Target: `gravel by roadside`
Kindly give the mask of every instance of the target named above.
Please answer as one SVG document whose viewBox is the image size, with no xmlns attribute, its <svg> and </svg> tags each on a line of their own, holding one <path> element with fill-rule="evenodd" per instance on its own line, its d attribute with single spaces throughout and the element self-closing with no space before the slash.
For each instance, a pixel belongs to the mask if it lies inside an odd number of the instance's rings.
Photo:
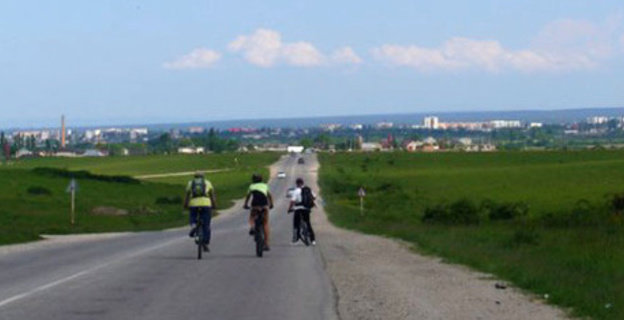
<svg viewBox="0 0 624 320">
<path fill-rule="evenodd" d="M 337 309 L 342 320 L 361 319 L 566 319 L 565 313 L 532 296 L 510 287 L 504 289 L 495 287 L 498 282 L 490 275 L 473 271 L 461 266 L 445 264 L 440 259 L 420 255 L 410 250 L 407 244 L 381 237 L 362 234 L 337 228 L 329 222 L 322 208 L 316 208 L 313 217 L 313 223 L 318 238 L 319 248 L 325 261 L 326 268 L 335 287 L 338 296 Z M 313 189 L 318 190 L 316 175 L 318 164 L 314 164 L 308 183 Z"/>
</svg>

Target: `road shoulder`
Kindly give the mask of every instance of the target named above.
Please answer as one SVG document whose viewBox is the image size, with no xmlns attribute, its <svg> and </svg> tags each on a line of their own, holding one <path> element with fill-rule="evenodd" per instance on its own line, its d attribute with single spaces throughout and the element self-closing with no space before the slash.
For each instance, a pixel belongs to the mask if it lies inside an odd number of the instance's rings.
<svg viewBox="0 0 624 320">
<path fill-rule="evenodd" d="M 510 287 L 503 289 L 496 288 L 497 281 L 493 276 L 471 270 L 465 267 L 443 263 L 439 258 L 423 256 L 410 249 L 407 244 L 394 240 L 377 236 L 367 235 L 335 227 L 328 220 L 323 208 L 317 208 L 313 216 L 313 224 L 319 240 L 319 248 L 324 259 L 326 269 L 335 287 L 338 299 L 336 308 L 342 320 L 355 319 L 566 319 L 565 313 L 535 297 Z M 318 190 L 318 186 L 315 181 L 311 185 Z"/>
</svg>

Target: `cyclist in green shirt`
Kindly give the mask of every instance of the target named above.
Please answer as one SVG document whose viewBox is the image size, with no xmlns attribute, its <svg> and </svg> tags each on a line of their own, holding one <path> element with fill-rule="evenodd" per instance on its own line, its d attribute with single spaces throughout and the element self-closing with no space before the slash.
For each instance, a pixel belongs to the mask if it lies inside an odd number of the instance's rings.
<svg viewBox="0 0 624 320">
<path fill-rule="evenodd" d="M 250 229 L 249 234 L 254 235 L 254 222 L 256 214 L 264 214 L 263 226 L 265 237 L 265 249 L 266 251 L 270 250 L 269 243 L 269 209 L 273 209 L 273 199 L 268 185 L 263 182 L 263 177 L 259 174 L 252 174 L 252 183 L 249 187 L 248 193 L 245 200 L 244 207 L 246 209 L 251 209 L 249 217 L 249 221 Z M 251 199 L 251 207 L 248 205 Z"/>
<path fill-rule="evenodd" d="M 202 225 L 202 229 L 204 237 L 203 242 L 203 247 L 204 251 L 209 251 L 208 245 L 210 242 L 211 235 L 210 225 L 212 212 L 216 207 L 216 198 L 213 186 L 204 176 L 203 172 L 197 172 L 192 180 L 187 184 L 186 191 L 186 195 L 184 205 L 185 209 L 189 209 L 189 221 L 191 226 L 190 237 L 194 237 L 196 232 L 197 218 L 201 219 Z"/>
</svg>

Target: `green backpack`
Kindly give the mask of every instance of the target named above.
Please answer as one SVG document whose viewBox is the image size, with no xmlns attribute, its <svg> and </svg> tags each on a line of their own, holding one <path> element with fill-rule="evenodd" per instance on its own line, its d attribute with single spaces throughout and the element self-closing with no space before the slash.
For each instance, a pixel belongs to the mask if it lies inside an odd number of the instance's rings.
<svg viewBox="0 0 624 320">
<path fill-rule="evenodd" d="M 202 178 L 196 178 L 192 180 L 191 188 L 191 192 L 192 198 L 195 198 L 202 197 L 206 196 L 206 183 L 204 179 Z"/>
</svg>

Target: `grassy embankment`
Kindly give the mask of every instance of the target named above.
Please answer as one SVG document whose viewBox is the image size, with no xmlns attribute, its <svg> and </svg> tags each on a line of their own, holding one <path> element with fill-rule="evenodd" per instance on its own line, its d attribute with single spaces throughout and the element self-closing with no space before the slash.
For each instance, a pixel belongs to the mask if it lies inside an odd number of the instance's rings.
<svg viewBox="0 0 624 320">
<path fill-rule="evenodd" d="M 575 315 L 588 316 L 598 319 L 615 319 L 624 314 L 624 229 L 621 215 L 613 206 L 622 208 L 623 202 L 613 204 L 614 194 L 624 193 L 624 151 L 586 151 L 582 152 L 498 153 L 484 154 L 449 153 L 443 154 L 322 154 L 320 180 L 331 221 L 340 226 L 403 239 L 415 243 L 420 251 L 441 256 L 451 262 L 464 264 L 511 281 L 520 287 L 548 297 L 550 303 L 572 308 Z M 365 216 L 360 216 L 357 189 L 362 185 L 367 191 Z"/>
<path fill-rule="evenodd" d="M 129 178 L 131 176 L 200 170 L 229 169 L 228 171 L 206 174 L 216 188 L 218 204 L 221 209 L 231 206 L 233 200 L 243 197 L 252 172 L 258 171 L 268 174 L 267 166 L 277 160 L 279 154 L 269 153 L 253 154 L 225 154 L 198 156 L 159 156 L 59 159 L 33 159 L 0 166 L 0 244 L 5 244 L 36 240 L 43 233 L 54 233 L 58 234 L 94 232 L 151 230 L 183 225 L 188 220 L 181 207 L 185 184 L 190 177 L 163 178 L 138 180 Z M 76 175 L 79 186 L 76 205 L 76 225 L 69 225 L 69 196 L 65 191 L 72 175 Z M 116 216 L 109 214 L 95 214 L 93 209 L 103 207 L 124 210 L 126 214 Z M 68 173 L 65 169 L 73 172 L 84 170 L 89 173 Z"/>
</svg>

